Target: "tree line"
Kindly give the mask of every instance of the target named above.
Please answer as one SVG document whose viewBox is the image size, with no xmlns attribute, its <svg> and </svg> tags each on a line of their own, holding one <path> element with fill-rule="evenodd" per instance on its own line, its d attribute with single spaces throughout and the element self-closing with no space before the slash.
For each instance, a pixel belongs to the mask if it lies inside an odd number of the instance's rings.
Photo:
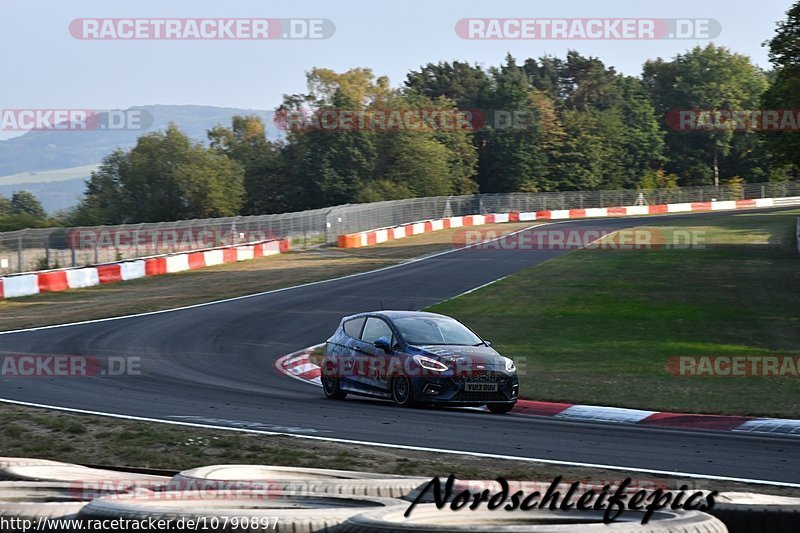
<svg viewBox="0 0 800 533">
<path fill-rule="evenodd" d="M 377 77 L 370 68 L 357 68 L 341 73 L 318 67 L 307 73 L 307 92 L 285 96 L 276 117 L 358 114 L 458 113 L 465 110 L 486 120 L 475 128 L 400 128 L 340 127 L 331 132 L 319 127 L 288 127 L 281 141 L 268 141 L 260 118 L 236 115 L 231 124 L 210 129 L 207 143 L 191 140 L 175 126 L 140 137 L 135 147 L 110 154 L 90 177 L 82 203 L 66 218 L 70 224 L 113 224 L 297 211 L 340 204 L 453 194 L 669 187 L 797 179 L 800 168 L 800 132 L 716 128 L 688 131 L 670 126 L 667 116 L 680 110 L 800 109 L 800 5 L 797 1 L 768 44 L 772 71 L 763 71 L 747 57 L 713 44 L 694 48 L 672 58 L 646 61 L 639 76 L 622 75 L 598 59 L 571 51 L 563 58 L 548 56 L 518 60 L 508 55 L 501 65 L 487 68 L 461 61 L 430 63 L 408 73 L 401 87 L 392 87 L 387 77 Z M 499 120 L 514 117 L 512 125 Z"/>
<path fill-rule="evenodd" d="M 12 193 L 11 199 L 0 194 L 0 232 L 7 231 L 12 231 L 25 228 L 46 227 L 59 225 L 59 221 L 55 219 L 49 218 L 42 205 L 35 195 L 28 191 L 24 190 L 20 190 Z"/>
</svg>

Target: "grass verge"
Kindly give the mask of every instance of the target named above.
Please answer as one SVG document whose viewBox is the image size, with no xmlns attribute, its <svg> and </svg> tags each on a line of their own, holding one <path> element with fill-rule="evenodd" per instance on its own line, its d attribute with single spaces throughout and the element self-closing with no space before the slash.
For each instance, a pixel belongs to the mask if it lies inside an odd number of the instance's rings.
<svg viewBox="0 0 800 533">
<path fill-rule="evenodd" d="M 793 232 L 800 210 L 767 213 L 726 215 L 702 221 L 657 226 L 659 230 L 690 230 L 703 237 L 705 249 L 658 249 L 631 251 L 579 250 L 517 274 L 488 287 L 429 309 L 456 317 L 493 341 L 495 348 L 520 362 L 522 397 L 539 400 L 595 404 L 657 410 L 798 418 L 800 411 L 800 377 L 681 377 L 666 372 L 667 359 L 675 356 L 800 355 L 800 256 L 795 249 Z"/>
</svg>

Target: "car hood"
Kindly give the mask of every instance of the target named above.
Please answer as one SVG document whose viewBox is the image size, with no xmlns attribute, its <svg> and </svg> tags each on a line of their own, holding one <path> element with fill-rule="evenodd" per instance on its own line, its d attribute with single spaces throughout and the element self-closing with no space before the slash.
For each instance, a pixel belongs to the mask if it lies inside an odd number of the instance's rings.
<svg viewBox="0 0 800 533">
<path fill-rule="evenodd" d="M 441 345 L 419 345 L 417 346 L 409 347 L 412 353 L 418 353 L 437 360 L 452 368 L 459 367 L 466 369 L 476 369 L 480 370 L 479 366 L 483 366 L 487 369 L 505 369 L 505 361 L 503 357 L 491 347 L 483 346 Z"/>
</svg>

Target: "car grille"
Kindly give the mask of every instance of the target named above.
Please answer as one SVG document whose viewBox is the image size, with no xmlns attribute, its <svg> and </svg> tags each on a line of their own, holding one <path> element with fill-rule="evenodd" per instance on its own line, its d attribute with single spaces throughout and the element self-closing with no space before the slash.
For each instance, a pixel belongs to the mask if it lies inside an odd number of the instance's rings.
<svg viewBox="0 0 800 533">
<path fill-rule="evenodd" d="M 503 384 L 508 380 L 508 376 L 500 372 L 490 371 L 479 371 L 475 372 L 463 373 L 452 377 L 453 381 L 459 384 L 467 382 L 482 383 L 494 383 Z"/>
<path fill-rule="evenodd" d="M 454 395 L 451 401 L 473 401 L 478 402 L 501 401 L 509 401 L 509 398 L 501 392 L 469 392 L 461 391 Z"/>
</svg>

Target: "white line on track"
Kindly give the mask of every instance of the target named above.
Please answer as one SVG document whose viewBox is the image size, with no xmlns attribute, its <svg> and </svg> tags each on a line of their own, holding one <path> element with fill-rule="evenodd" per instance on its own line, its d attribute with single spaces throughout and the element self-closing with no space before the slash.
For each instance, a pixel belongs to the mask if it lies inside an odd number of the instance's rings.
<svg viewBox="0 0 800 533">
<path fill-rule="evenodd" d="M 700 474 L 685 472 L 669 471 L 612 465 L 524 457 L 458 450 L 451 450 L 405 445 L 372 442 L 338 438 L 295 434 L 291 433 L 219 426 L 208 424 L 196 423 L 93 411 L 11 400 L 0 399 L 0 402 L 24 406 L 50 409 L 80 414 L 94 415 L 127 420 L 159 423 L 180 426 L 274 436 L 284 436 L 311 440 L 386 448 L 469 456 L 476 457 L 575 467 L 601 468 L 610 470 L 711 480 L 736 482 L 792 488 L 800 488 L 800 483 L 793 483 L 743 478 Z"/>
</svg>

